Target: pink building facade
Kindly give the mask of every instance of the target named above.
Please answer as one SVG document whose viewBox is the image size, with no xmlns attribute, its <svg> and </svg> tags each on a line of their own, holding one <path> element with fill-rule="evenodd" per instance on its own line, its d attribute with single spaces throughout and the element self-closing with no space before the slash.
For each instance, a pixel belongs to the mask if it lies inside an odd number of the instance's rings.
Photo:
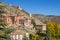
<svg viewBox="0 0 60 40">
<path fill-rule="evenodd" d="M 23 15 L 19 15 L 15 16 L 5 16 L 4 20 L 5 18 L 5 23 L 8 25 L 16 24 L 23 23 L 23 22 L 25 19 Z"/>
</svg>

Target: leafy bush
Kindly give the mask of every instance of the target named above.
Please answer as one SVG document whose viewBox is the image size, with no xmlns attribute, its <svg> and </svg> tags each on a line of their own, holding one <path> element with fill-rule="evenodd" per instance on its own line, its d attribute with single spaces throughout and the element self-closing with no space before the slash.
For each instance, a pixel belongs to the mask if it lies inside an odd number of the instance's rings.
<svg viewBox="0 0 60 40">
<path fill-rule="evenodd" d="M 0 29 L 0 39 L 5 39 L 3 40 L 7 39 L 5 40 L 10 40 L 10 35 L 9 34 L 14 30 L 7 28 L 2 28 L 4 29 Z"/>
<path fill-rule="evenodd" d="M 49 36 L 50 40 L 59 40 L 60 36 L 60 24 L 55 22 L 48 22 L 47 25 L 48 30 L 47 31 L 47 39 Z"/>
<path fill-rule="evenodd" d="M 41 40 L 41 39 L 40 35 L 36 34 L 34 35 L 30 34 L 30 40 Z"/>
</svg>

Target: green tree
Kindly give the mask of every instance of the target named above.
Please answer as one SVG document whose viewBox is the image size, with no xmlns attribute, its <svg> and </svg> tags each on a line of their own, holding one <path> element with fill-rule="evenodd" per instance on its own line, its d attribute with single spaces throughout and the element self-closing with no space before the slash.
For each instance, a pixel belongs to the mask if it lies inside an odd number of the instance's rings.
<svg viewBox="0 0 60 40">
<path fill-rule="evenodd" d="M 48 21 L 47 26 L 51 35 L 51 40 L 60 40 L 59 37 L 60 39 L 60 24 L 56 22 L 49 22 Z"/>
<path fill-rule="evenodd" d="M 40 35 L 36 34 L 32 35 L 31 33 L 30 35 L 30 40 L 41 40 L 41 39 Z"/>
<path fill-rule="evenodd" d="M 55 36 L 55 30 L 54 23 L 52 22 L 48 22 L 47 25 L 48 28 L 51 33 L 52 36 Z"/>
<path fill-rule="evenodd" d="M 0 36 L 4 36 L 5 34 L 1 29 L 0 32 Z"/>
<path fill-rule="evenodd" d="M 23 40 L 29 40 L 28 37 L 24 36 Z"/>
<path fill-rule="evenodd" d="M 37 29 L 36 26 L 35 20 L 31 20 L 33 25 L 35 26 L 33 28 Z"/>
<path fill-rule="evenodd" d="M 10 35 L 9 35 L 13 30 L 14 29 L 4 28 L 0 30 L 0 38 L 5 40 L 6 38 L 6 40 L 10 40 Z"/>
<path fill-rule="evenodd" d="M 46 35 L 45 40 L 51 40 L 51 33 L 48 27 L 46 28 L 47 30 L 46 31 Z"/>
<path fill-rule="evenodd" d="M 57 40 L 58 40 L 58 39 L 60 35 L 60 25 L 59 27 L 60 24 L 59 23 L 55 23 L 54 28 L 55 26 L 55 36 Z"/>
</svg>

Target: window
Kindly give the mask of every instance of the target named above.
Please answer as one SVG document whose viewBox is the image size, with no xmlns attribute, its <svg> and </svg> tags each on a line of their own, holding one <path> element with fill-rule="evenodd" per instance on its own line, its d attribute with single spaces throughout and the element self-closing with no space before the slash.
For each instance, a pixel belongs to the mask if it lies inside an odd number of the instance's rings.
<svg viewBox="0 0 60 40">
<path fill-rule="evenodd" d="M 23 36 L 24 35 L 19 35 L 19 40 L 22 40 Z"/>
<path fill-rule="evenodd" d="M 13 39 L 15 40 L 15 35 L 13 35 Z"/>
<path fill-rule="evenodd" d="M 16 35 L 16 39 L 20 38 L 18 37 L 20 36 Z"/>
</svg>

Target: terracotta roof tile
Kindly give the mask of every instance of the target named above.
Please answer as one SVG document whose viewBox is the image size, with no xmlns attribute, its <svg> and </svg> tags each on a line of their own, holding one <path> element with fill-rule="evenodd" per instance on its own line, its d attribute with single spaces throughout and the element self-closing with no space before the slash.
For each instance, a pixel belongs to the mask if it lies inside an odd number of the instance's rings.
<svg viewBox="0 0 60 40">
<path fill-rule="evenodd" d="M 15 32 L 11 32 L 11 35 L 16 35 L 19 34 L 17 35 L 21 34 L 25 34 L 27 32 L 23 31 L 17 30 Z"/>
</svg>

